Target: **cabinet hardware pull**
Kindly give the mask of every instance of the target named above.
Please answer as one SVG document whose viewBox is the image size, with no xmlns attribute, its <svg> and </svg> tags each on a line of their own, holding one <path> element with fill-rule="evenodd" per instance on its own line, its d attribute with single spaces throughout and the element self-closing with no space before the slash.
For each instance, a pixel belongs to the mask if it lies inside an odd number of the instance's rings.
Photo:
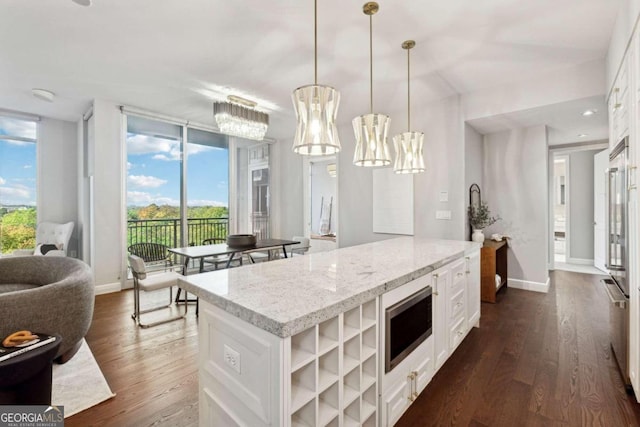
<svg viewBox="0 0 640 427">
<path fill-rule="evenodd" d="M 434 291 L 433 290 L 432 295 L 437 296 L 440 294 L 436 291 Z"/>
<path fill-rule="evenodd" d="M 418 393 L 416 392 L 414 392 L 412 396 L 414 399 L 414 400 L 418 398 Z"/>
<path fill-rule="evenodd" d="M 439 274 L 437 273 L 433 273 L 433 278 L 438 278 L 439 276 Z"/>
<path fill-rule="evenodd" d="M 633 185 L 628 186 L 628 191 L 635 190 L 637 188 L 635 184 Z"/>
<path fill-rule="evenodd" d="M 465 260 L 470 260 L 470 258 L 471 257 L 467 256 L 466 255 Z"/>
<path fill-rule="evenodd" d="M 464 276 L 463 275 L 463 273 L 461 272 L 459 272 L 455 275 L 458 277 Z"/>
<path fill-rule="evenodd" d="M 467 270 L 465 272 L 467 275 L 471 273 L 469 272 L 471 271 Z"/>
</svg>

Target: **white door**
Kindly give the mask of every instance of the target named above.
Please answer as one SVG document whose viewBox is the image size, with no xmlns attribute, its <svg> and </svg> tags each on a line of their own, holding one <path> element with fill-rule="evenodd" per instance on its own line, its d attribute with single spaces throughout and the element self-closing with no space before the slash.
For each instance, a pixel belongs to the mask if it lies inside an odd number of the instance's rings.
<svg viewBox="0 0 640 427">
<path fill-rule="evenodd" d="M 606 272 L 605 262 L 606 238 L 606 219 L 605 215 L 607 204 L 605 189 L 606 181 L 606 170 L 608 167 L 609 159 L 608 150 L 603 150 L 594 156 L 594 266 L 602 271 Z"/>
</svg>

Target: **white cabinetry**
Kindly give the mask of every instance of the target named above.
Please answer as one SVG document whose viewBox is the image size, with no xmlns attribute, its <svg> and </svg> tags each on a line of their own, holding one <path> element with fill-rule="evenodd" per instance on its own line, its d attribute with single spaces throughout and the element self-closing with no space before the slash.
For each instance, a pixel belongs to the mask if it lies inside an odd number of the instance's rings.
<svg viewBox="0 0 640 427">
<path fill-rule="evenodd" d="M 391 426 L 395 423 L 430 381 L 435 371 L 434 360 L 434 339 L 433 332 L 436 320 L 434 316 L 432 323 L 432 334 L 416 348 L 403 360 L 389 372 L 385 372 L 385 364 L 381 357 L 380 365 L 382 394 L 381 399 L 381 422 L 383 426 Z M 431 275 L 426 275 L 382 295 L 381 310 L 381 343 L 386 335 L 385 309 L 427 287 L 431 282 Z"/>
<path fill-rule="evenodd" d="M 448 336 L 449 354 L 452 353 L 462 340 L 468 331 L 466 319 L 466 262 L 463 258 L 451 264 L 448 273 L 450 276 L 449 286 L 447 290 L 447 314 Z"/>
<path fill-rule="evenodd" d="M 377 426 L 378 415 L 377 411 L 378 391 L 377 385 L 378 369 L 378 299 L 375 299 L 297 334 L 291 337 L 291 366 L 289 378 L 290 384 L 290 401 L 287 421 L 291 421 L 291 426 Z"/>
<path fill-rule="evenodd" d="M 448 265 L 437 270 L 432 273 L 433 305 L 433 331 L 435 355 L 435 370 L 439 369 L 447 359 L 449 355 L 448 332 L 448 327 L 449 323 L 447 317 L 447 293 L 451 280 Z"/>
<path fill-rule="evenodd" d="M 480 311 L 481 307 L 480 292 L 481 287 L 480 278 L 480 260 L 479 251 L 477 251 L 465 258 L 466 264 L 466 282 L 467 286 L 466 290 L 467 296 L 467 324 L 469 329 L 474 326 L 479 327 Z"/>
<path fill-rule="evenodd" d="M 630 99 L 631 93 L 629 83 L 629 62 L 627 57 L 625 57 L 616 80 L 610 97 L 608 106 L 609 114 L 610 133 L 609 144 L 610 148 L 615 147 L 620 140 L 629 134 L 630 114 Z"/>
</svg>

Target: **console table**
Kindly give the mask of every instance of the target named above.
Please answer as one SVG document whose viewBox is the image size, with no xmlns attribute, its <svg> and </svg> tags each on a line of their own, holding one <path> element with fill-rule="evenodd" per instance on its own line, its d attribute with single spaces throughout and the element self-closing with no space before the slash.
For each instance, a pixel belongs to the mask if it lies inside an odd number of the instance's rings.
<svg viewBox="0 0 640 427">
<path fill-rule="evenodd" d="M 508 245 L 506 240 L 501 241 L 485 240 L 481 252 L 481 301 L 495 303 L 497 293 L 502 287 L 507 288 L 508 273 L 507 258 L 507 253 Z M 498 287 L 496 285 L 496 274 L 500 276 L 502 280 Z"/>
</svg>

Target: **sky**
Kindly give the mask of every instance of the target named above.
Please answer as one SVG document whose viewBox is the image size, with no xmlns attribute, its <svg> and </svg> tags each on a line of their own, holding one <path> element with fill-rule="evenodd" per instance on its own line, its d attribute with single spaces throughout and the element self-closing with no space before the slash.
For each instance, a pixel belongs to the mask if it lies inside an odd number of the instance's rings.
<svg viewBox="0 0 640 427">
<path fill-rule="evenodd" d="M 180 142 L 175 140 L 129 133 L 127 139 L 127 206 L 146 206 L 150 204 L 179 206 L 180 194 Z M 188 206 L 228 206 L 228 150 L 215 147 L 189 143 L 187 149 L 188 156 L 187 187 Z M 0 138 L 0 205 L 36 205 L 36 143 Z M 0 135 L 16 136 L 37 139 L 37 127 L 36 122 L 0 117 Z"/>
<path fill-rule="evenodd" d="M 23 205 L 36 206 L 36 144 L 32 142 L 20 141 L 0 138 L 0 205 Z M 15 136 L 36 139 L 36 122 L 27 121 L 3 117 L 0 117 L 0 135 Z"/>
<path fill-rule="evenodd" d="M 180 141 L 145 135 L 129 133 L 127 139 L 127 206 L 146 206 L 150 204 L 179 206 L 180 194 Z M 189 143 L 187 147 L 187 206 L 228 206 L 228 150 L 215 147 Z"/>
</svg>

